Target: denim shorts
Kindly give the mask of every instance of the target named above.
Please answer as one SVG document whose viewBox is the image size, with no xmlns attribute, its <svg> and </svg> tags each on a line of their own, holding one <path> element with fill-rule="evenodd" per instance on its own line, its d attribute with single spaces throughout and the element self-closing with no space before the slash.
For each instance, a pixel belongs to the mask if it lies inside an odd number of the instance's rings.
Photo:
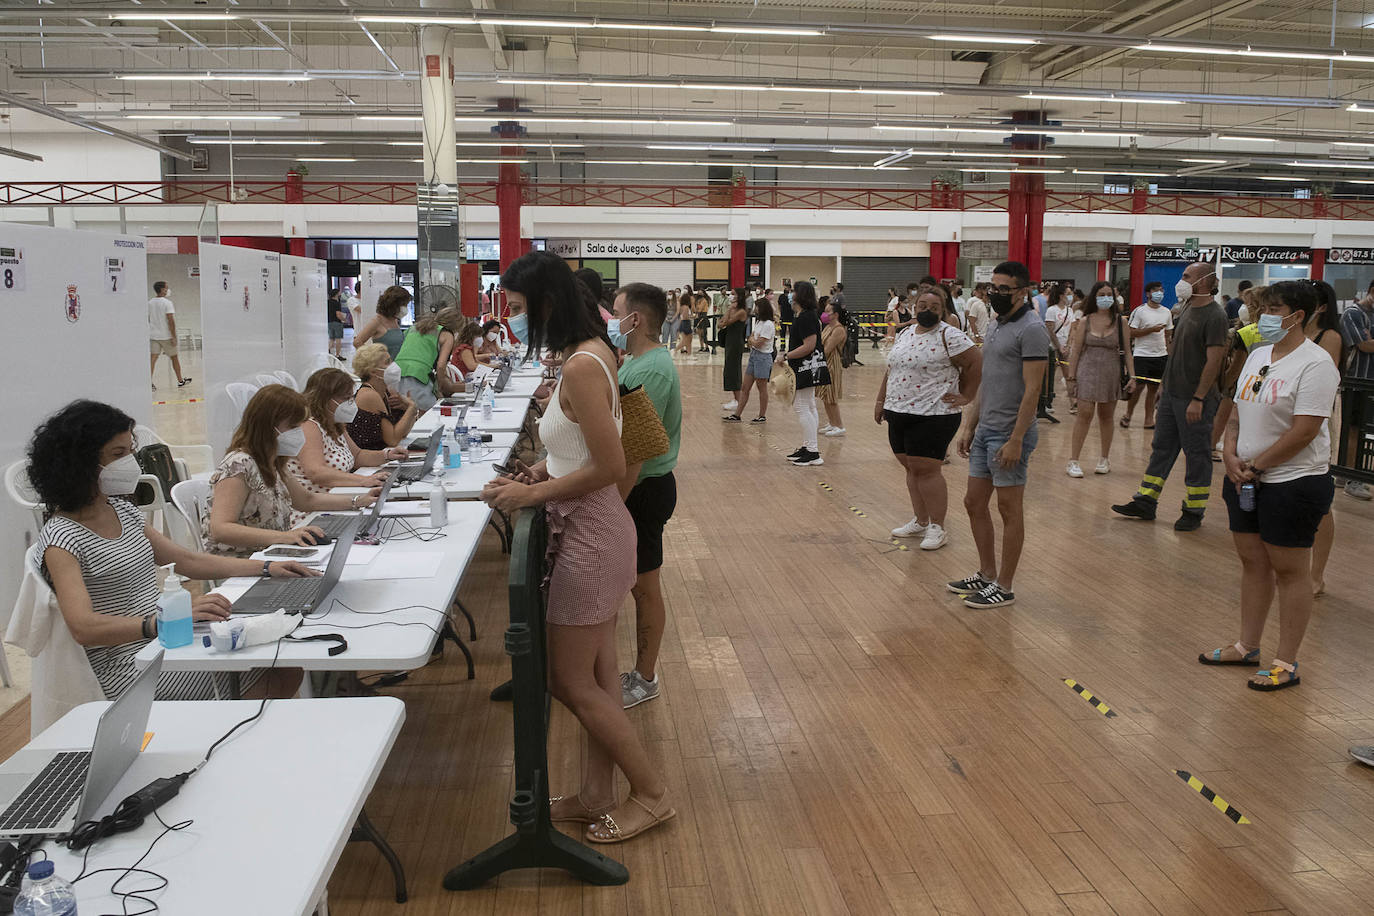
<svg viewBox="0 0 1374 916">
<path fill-rule="evenodd" d="M 1010 439 L 1010 431 L 994 431 L 981 424 L 976 428 L 969 454 L 969 476 L 976 478 L 991 478 L 994 487 L 1008 487 L 1025 486 L 1028 476 L 1028 461 L 1038 442 L 1038 430 L 1033 423 L 1028 429 L 1024 438 L 1019 462 L 1008 469 L 1003 467 L 996 460 L 997 451 Z"/>
<path fill-rule="evenodd" d="M 766 380 L 770 377 L 773 364 L 773 357 L 770 352 L 754 350 L 751 347 L 746 368 L 746 373 L 756 379 L 762 379 Z"/>
</svg>

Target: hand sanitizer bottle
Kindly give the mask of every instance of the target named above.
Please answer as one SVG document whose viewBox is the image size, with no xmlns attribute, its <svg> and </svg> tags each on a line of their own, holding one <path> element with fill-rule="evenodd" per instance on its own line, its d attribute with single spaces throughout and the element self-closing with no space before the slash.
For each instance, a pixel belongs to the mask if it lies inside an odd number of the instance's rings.
<svg viewBox="0 0 1374 916">
<path fill-rule="evenodd" d="M 162 592 L 157 600 L 158 640 L 164 648 L 171 649 L 189 645 L 192 640 L 192 603 L 190 595 L 181 585 L 182 578 L 175 573 L 175 564 L 168 564 L 165 568 L 167 574 Z"/>
</svg>

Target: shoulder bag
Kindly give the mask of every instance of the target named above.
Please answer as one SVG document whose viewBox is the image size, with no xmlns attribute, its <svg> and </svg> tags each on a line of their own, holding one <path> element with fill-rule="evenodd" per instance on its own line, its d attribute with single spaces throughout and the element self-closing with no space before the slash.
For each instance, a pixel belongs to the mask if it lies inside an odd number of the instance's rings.
<svg viewBox="0 0 1374 916">
<path fill-rule="evenodd" d="M 1118 337 L 1119 383 L 1118 400 L 1129 400 L 1127 388 L 1131 380 L 1127 368 L 1125 346 L 1125 338 L 1123 327 L 1125 321 L 1123 317 L 1118 316 L 1116 322 Z"/>
<path fill-rule="evenodd" d="M 621 440 L 627 464 L 637 464 L 666 454 L 670 448 L 670 439 L 652 401 L 641 386 L 630 389 L 620 385 L 620 403 L 622 415 L 622 427 Z"/>
</svg>

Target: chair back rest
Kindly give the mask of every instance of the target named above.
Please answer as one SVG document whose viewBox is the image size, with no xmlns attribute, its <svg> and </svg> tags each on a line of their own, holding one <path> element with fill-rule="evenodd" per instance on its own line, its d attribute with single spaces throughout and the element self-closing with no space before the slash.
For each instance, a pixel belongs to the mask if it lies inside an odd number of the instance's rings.
<svg viewBox="0 0 1374 916">
<path fill-rule="evenodd" d="M 255 382 L 258 387 L 264 387 L 268 385 L 281 384 L 280 380 L 275 374 L 269 373 L 263 373 L 255 376 Z"/>
<path fill-rule="evenodd" d="M 248 382 L 231 382 L 226 384 L 225 390 L 240 419 L 249 402 L 261 386 L 257 384 Z M 239 418 L 235 418 L 236 425 Z"/>
<path fill-rule="evenodd" d="M 191 479 L 178 482 L 172 489 L 172 500 L 173 504 L 193 530 L 198 540 L 201 536 L 203 521 L 208 515 L 211 490 L 211 486 L 208 480 L 200 479 Z"/>
<path fill-rule="evenodd" d="M 26 460 L 20 459 L 7 466 L 4 473 L 4 482 L 6 491 L 9 497 L 22 508 L 27 509 L 32 515 L 35 521 L 36 530 L 41 529 L 44 522 L 43 506 L 39 497 L 29 480 Z"/>
<path fill-rule="evenodd" d="M 276 370 L 274 374 L 276 383 L 284 385 L 294 390 L 299 391 L 301 390 L 295 377 L 290 372 L 284 370 Z"/>
</svg>

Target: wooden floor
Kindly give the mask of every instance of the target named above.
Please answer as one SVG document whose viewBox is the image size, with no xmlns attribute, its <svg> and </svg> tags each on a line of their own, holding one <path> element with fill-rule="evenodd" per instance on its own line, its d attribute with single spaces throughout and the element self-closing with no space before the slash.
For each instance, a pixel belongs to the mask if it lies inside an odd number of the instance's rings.
<svg viewBox="0 0 1374 916">
<path fill-rule="evenodd" d="M 720 423 L 719 363 L 683 362 L 684 424 L 677 512 L 667 531 L 664 581 L 670 620 L 661 663 L 662 697 L 629 713 L 672 786 L 678 819 L 614 851 L 633 873 L 624 888 L 585 888 L 560 873 L 512 873 L 476 892 L 448 893 L 439 886 L 444 871 L 504 836 L 512 777 L 510 706 L 488 702 L 487 691 L 510 673 L 502 648 L 505 562 L 493 537 L 485 541 L 464 584 L 463 598 L 478 619 L 477 680 L 469 683 L 454 652 L 388 692 L 406 700 L 408 720 L 367 808 L 407 864 L 411 903 L 392 903 L 389 872 L 371 846 L 347 848 L 329 888 L 332 914 L 579 914 L 1261 913 L 1366 914 L 1374 902 L 1374 772 L 1348 760 L 1347 744 L 1374 738 L 1374 604 L 1367 589 L 1374 507 L 1337 493 L 1338 541 L 1302 656 L 1303 686 L 1271 696 L 1248 691 L 1243 671 L 1200 667 L 1196 653 L 1235 640 L 1238 572 L 1218 494 L 1199 533 L 1180 535 L 1171 526 L 1182 488 L 1181 464 L 1165 491 L 1161 521 L 1151 525 L 1114 518 L 1108 507 L 1134 491 L 1148 445 L 1141 427 L 1118 433 L 1110 476 L 1065 477 L 1070 424 L 1042 428 L 1027 495 L 1028 543 L 1016 584 L 1018 604 L 998 612 L 968 611 L 943 586 L 978 566 L 963 510 L 964 463 L 949 465 L 951 545 L 935 553 L 894 550 L 888 532 L 910 516 L 901 474 L 870 414 L 882 358 L 865 350 L 870 365 L 846 376 L 848 438 L 823 441 L 824 468 L 793 469 L 781 458 L 798 444 L 798 426 L 787 404 L 773 410 L 767 427 Z M 551 733 L 555 791 L 576 785 L 576 722 L 559 708 Z M 1237 825 L 1175 774 L 1189 771 L 1250 821 Z M 1111 707 L 1110 719 L 1064 683 L 1073 678 Z M 632 614 L 628 602 L 619 633 L 627 666 L 631 658 Z M 1098 458 L 1095 429 L 1082 460 L 1090 468 Z M 1277 641 L 1277 616 L 1263 648 L 1267 662 Z"/>
</svg>

